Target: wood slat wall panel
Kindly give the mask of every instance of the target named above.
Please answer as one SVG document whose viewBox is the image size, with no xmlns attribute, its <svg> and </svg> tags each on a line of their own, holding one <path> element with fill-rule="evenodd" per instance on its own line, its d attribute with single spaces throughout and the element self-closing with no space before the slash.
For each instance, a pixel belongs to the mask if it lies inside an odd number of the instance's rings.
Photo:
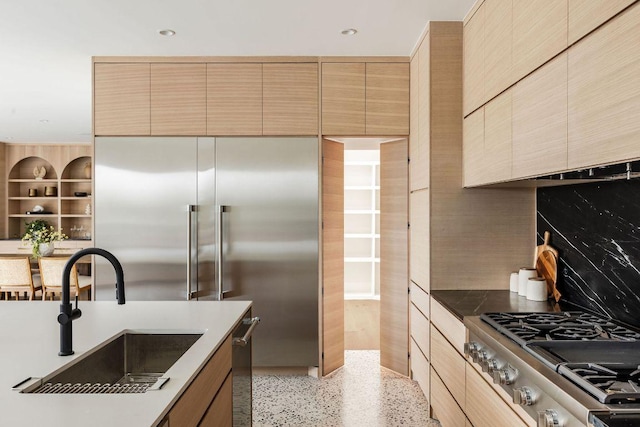
<svg viewBox="0 0 640 427">
<path fill-rule="evenodd" d="M 365 135 L 365 85 L 366 63 L 322 63 L 322 134 L 327 135 Z"/>
<path fill-rule="evenodd" d="M 150 64 L 151 106 L 151 135 L 206 135 L 206 110 L 207 104 L 206 77 L 206 64 L 161 64 Z"/>
<path fill-rule="evenodd" d="M 262 135 L 262 63 L 243 63 L 239 64 L 219 63 L 208 63 L 207 68 L 207 135 Z"/>
</svg>

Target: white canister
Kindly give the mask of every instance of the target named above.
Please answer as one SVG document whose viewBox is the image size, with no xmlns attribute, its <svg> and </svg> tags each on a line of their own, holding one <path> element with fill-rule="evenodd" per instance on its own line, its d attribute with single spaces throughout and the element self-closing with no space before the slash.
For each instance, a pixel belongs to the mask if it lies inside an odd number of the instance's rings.
<svg viewBox="0 0 640 427">
<path fill-rule="evenodd" d="M 533 268 L 520 268 L 519 272 L 518 287 L 518 295 L 526 297 L 527 295 L 527 281 L 529 278 L 538 277 L 537 270 Z"/>
<path fill-rule="evenodd" d="M 527 282 L 527 299 L 534 301 L 547 301 L 547 284 L 545 278 L 539 277 L 529 278 Z"/>
<path fill-rule="evenodd" d="M 516 292 L 516 294 L 519 290 L 519 273 L 517 272 L 512 272 L 510 275 L 510 291 L 512 292 Z"/>
</svg>

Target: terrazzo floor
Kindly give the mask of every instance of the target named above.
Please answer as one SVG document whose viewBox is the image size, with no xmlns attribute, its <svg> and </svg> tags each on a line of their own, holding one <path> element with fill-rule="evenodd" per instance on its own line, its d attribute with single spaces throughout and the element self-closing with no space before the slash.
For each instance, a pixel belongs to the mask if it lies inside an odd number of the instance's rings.
<svg viewBox="0 0 640 427">
<path fill-rule="evenodd" d="M 280 375 L 253 375 L 253 425 L 257 427 L 294 426 L 317 427 L 372 427 L 379 426 L 436 427 L 440 424 L 429 418 L 428 403 L 422 392 L 414 381 L 379 366 L 379 351 L 354 350 L 345 352 L 345 366 L 325 378 L 319 379 L 308 376 Z"/>
</svg>

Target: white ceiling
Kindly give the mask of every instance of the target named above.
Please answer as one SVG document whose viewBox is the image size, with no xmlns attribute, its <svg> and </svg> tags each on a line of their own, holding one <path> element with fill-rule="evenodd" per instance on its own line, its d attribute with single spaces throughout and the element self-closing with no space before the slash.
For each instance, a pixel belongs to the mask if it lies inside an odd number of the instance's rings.
<svg viewBox="0 0 640 427">
<path fill-rule="evenodd" d="M 91 141 L 91 56 L 134 55 L 216 56 L 221 55 L 291 55 L 330 56 L 355 55 L 409 55 L 428 21 L 462 20 L 476 0 L 117 0 L 0 0 L 0 141 L 12 143 L 26 142 L 71 143 Z M 176 31 L 174 37 L 162 37 L 156 32 L 167 27 Z M 340 31 L 347 28 L 356 28 L 359 32 L 353 36 L 342 36 Z"/>
</svg>

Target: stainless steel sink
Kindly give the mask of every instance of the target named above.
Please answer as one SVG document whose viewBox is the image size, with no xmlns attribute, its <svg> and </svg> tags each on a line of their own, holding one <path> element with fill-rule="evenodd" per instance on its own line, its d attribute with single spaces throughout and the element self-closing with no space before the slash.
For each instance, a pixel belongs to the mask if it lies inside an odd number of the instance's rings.
<svg viewBox="0 0 640 427">
<path fill-rule="evenodd" d="M 24 393 L 143 393 L 148 390 L 159 389 L 168 379 L 163 374 L 201 337 L 203 333 L 166 333 L 125 331 L 91 350 L 68 366 L 42 379 L 36 378 L 30 379 L 14 387 Z"/>
</svg>

